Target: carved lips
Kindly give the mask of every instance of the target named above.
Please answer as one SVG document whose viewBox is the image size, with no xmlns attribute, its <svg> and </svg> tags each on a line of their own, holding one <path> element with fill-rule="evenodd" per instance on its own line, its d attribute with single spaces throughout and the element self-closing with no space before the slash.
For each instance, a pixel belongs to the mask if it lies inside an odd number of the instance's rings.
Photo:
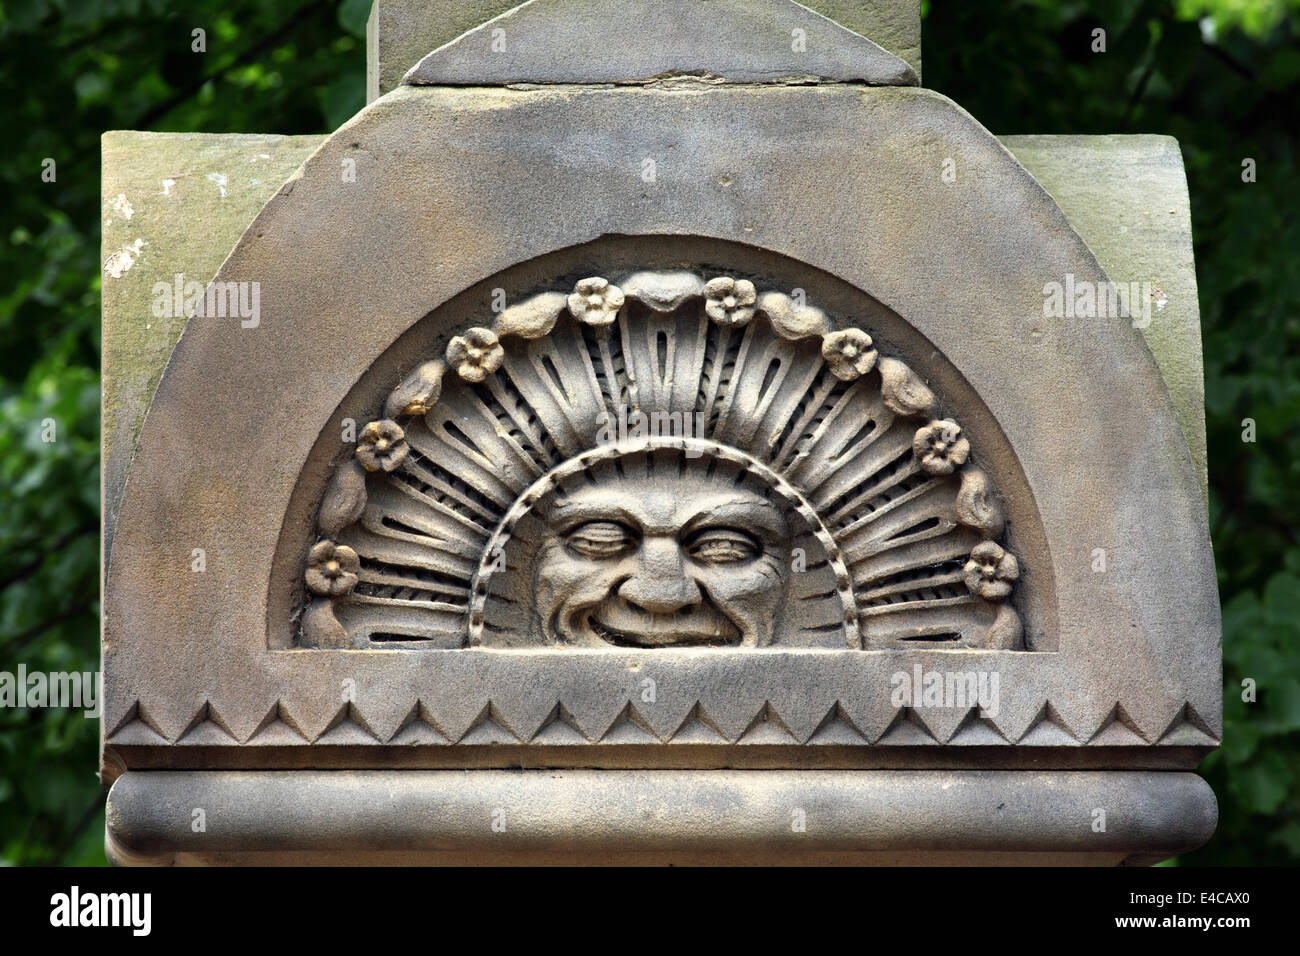
<svg viewBox="0 0 1300 956">
<path fill-rule="evenodd" d="M 705 597 L 700 603 L 683 607 L 678 613 L 658 614 L 645 611 L 616 596 L 606 599 L 590 616 L 587 623 L 597 637 L 609 643 L 622 646 L 649 647 L 738 644 L 741 639 L 741 631 Z"/>
</svg>

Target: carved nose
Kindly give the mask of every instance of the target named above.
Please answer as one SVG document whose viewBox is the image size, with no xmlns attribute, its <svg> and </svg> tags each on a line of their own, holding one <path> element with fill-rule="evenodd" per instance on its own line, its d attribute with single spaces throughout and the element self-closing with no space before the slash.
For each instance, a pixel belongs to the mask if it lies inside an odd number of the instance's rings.
<svg viewBox="0 0 1300 956">
<path fill-rule="evenodd" d="M 646 539 L 643 543 L 637 568 L 619 589 L 619 596 L 629 603 L 651 614 L 670 614 L 701 604 L 702 596 L 698 585 L 685 574 L 681 554 L 676 541 L 669 539 Z"/>
</svg>

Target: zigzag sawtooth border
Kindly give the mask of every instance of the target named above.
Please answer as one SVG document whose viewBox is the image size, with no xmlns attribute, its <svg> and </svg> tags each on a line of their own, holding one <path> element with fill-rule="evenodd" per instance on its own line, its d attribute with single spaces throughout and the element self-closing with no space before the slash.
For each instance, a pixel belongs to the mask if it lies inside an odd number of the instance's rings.
<svg viewBox="0 0 1300 956">
<path fill-rule="evenodd" d="M 459 734 L 431 714 L 421 699 L 414 702 L 406 717 L 385 738 L 353 703 L 346 703 L 313 739 L 279 699 L 251 733 L 240 741 L 209 700 L 204 700 L 174 739 L 168 739 L 144 703 L 137 698 L 106 734 L 106 742 L 116 746 L 155 746 L 360 745 L 387 746 L 404 734 L 433 735 L 433 739 L 412 742 L 440 746 L 522 745 L 529 746 L 624 744 L 633 743 L 726 746 L 756 744 L 799 747 L 827 743 L 855 746 L 980 745 L 1016 746 L 1039 729 L 1053 728 L 1073 743 L 1055 742 L 1053 746 L 1212 746 L 1220 742 L 1190 703 L 1186 701 L 1164 728 L 1154 733 L 1141 730 L 1119 701 L 1085 740 L 1064 720 L 1050 701 L 1044 701 L 1033 720 L 1015 737 L 995 718 L 981 715 L 977 705 L 959 712 L 947 707 L 941 726 L 921 708 L 900 707 L 876 732 L 858 727 L 836 700 L 811 730 L 800 734 L 790 727 L 770 701 L 764 701 L 738 734 L 726 732 L 701 700 L 694 701 L 669 734 L 658 733 L 630 699 L 605 728 L 584 727 L 569 707 L 559 700 L 537 727 L 531 730 L 515 727 L 490 699 Z"/>
</svg>

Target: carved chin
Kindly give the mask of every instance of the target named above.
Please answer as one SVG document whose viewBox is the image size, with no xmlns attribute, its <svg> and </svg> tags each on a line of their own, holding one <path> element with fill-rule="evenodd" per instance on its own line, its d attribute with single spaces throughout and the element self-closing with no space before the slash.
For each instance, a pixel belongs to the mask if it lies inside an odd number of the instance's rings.
<svg viewBox="0 0 1300 956">
<path fill-rule="evenodd" d="M 594 607 L 579 608 L 560 615 L 560 630 L 573 644 L 653 648 L 679 646 L 717 646 L 738 645 L 743 642 L 741 629 L 710 602 L 675 614 L 650 614 L 615 598 L 609 598 Z"/>
</svg>

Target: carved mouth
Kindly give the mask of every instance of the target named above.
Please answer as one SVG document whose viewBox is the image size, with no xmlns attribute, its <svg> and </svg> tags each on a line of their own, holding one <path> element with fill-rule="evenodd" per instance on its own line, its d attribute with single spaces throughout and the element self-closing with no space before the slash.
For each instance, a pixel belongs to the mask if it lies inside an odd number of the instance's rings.
<svg viewBox="0 0 1300 956">
<path fill-rule="evenodd" d="M 725 646 L 739 644 L 742 637 L 740 629 L 725 615 L 710 603 L 686 609 L 676 614 L 652 614 L 630 607 L 624 602 L 607 600 L 595 609 L 586 620 L 588 628 L 600 639 L 615 646 L 648 648 L 682 646 Z"/>
</svg>

